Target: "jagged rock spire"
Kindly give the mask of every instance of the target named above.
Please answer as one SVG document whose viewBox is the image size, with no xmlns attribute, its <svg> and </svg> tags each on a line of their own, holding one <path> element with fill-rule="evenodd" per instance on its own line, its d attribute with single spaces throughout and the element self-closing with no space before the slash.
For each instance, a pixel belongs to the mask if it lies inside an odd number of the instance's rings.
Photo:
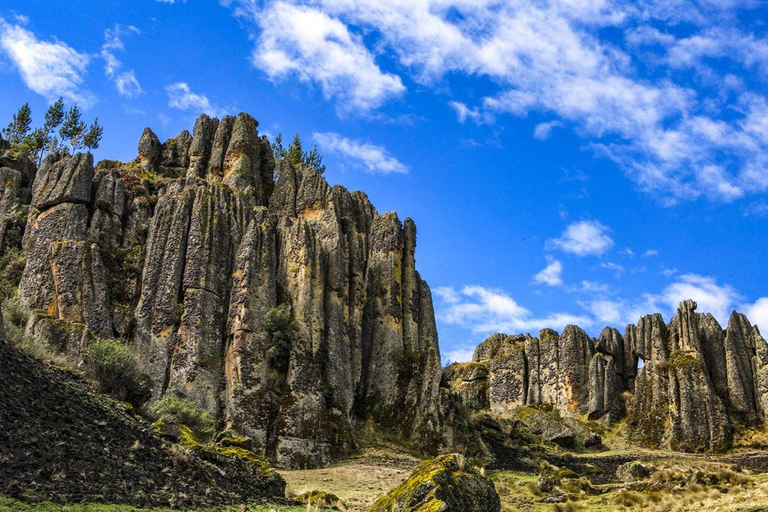
<svg viewBox="0 0 768 512">
<path fill-rule="evenodd" d="M 667 325 L 660 314 L 646 315 L 635 324 L 627 326 L 624 337 L 615 329 L 606 327 L 597 339 L 591 339 L 579 328 L 568 325 L 561 335 L 550 329 L 543 329 L 538 336 L 494 334 L 476 348 L 473 363 L 451 367 L 446 374 L 450 388 L 467 397 L 485 397 L 482 390 L 487 390 L 487 409 L 498 414 L 507 414 L 524 405 L 551 404 L 564 415 L 579 416 L 586 412 L 590 419 L 613 423 L 627 415 L 630 438 L 643 445 L 668 447 L 684 451 L 721 450 L 730 446 L 734 424 L 752 424 L 764 422 L 768 403 L 768 348 L 758 329 L 743 315 L 733 312 L 727 329 L 723 330 L 711 314 L 697 314 L 695 301 L 682 301 L 676 315 Z M 639 359 L 645 364 L 638 369 Z"/>
</svg>

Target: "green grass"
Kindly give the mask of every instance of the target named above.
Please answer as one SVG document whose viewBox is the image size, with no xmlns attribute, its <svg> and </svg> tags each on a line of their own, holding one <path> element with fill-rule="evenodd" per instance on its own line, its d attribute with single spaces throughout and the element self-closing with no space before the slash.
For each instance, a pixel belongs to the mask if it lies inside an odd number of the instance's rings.
<svg viewBox="0 0 768 512">
<path fill-rule="evenodd" d="M 0 512 L 151 512 L 172 512 L 180 510 L 162 507 L 156 508 L 147 508 L 113 504 L 92 503 L 64 505 L 48 502 L 32 504 L 26 503 L 6 497 L 0 496 Z M 307 512 L 307 505 L 295 506 L 264 504 L 248 505 L 244 508 L 240 505 L 234 506 L 225 506 L 190 508 L 183 508 L 189 512 L 268 512 L 272 510 L 279 512 Z M 323 512 L 327 509 L 321 509 L 317 512 Z"/>
</svg>

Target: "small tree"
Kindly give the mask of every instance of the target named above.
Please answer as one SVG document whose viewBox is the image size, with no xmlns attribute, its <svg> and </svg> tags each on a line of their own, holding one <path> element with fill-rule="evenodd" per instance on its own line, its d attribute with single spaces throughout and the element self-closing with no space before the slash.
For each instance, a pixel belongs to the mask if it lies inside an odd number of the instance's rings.
<svg viewBox="0 0 768 512">
<path fill-rule="evenodd" d="M 287 160 L 291 165 L 296 166 L 302 164 L 311 167 L 321 174 L 325 172 L 326 166 L 322 164 L 322 158 L 317 149 L 316 145 L 313 145 L 312 151 L 308 153 L 304 151 L 299 132 L 297 132 L 287 150 L 282 146 L 282 134 L 278 134 L 272 146 L 273 155 L 275 162 L 276 179 L 279 178 L 282 163 Z"/>
<path fill-rule="evenodd" d="M 68 143 L 70 148 L 73 153 L 76 151 L 85 147 L 84 140 L 86 133 L 86 124 L 81 120 L 82 115 L 78 106 L 74 105 L 69 109 L 64 118 L 63 124 L 59 132 L 62 140 Z"/>
<path fill-rule="evenodd" d="M 151 397 L 151 379 L 138 368 L 136 357 L 131 347 L 120 339 L 105 339 L 95 341 L 84 350 L 84 366 L 87 374 L 98 383 L 100 391 L 114 396 L 121 400 L 127 401 L 133 405 L 140 406 Z"/>
<path fill-rule="evenodd" d="M 273 144 L 271 146 L 276 166 L 278 166 L 279 162 L 287 157 L 286 151 L 282 143 L 282 134 L 278 133 Z"/>
<path fill-rule="evenodd" d="M 296 132 L 292 142 L 289 147 L 287 153 L 287 158 L 290 163 L 295 166 L 303 163 L 304 153 L 302 148 L 302 144 L 299 132 Z"/>
<path fill-rule="evenodd" d="M 282 134 L 278 133 L 277 137 L 276 137 L 274 142 L 271 146 L 275 165 L 274 174 L 274 179 L 276 183 L 280 178 L 281 169 L 282 163 L 287 157 L 287 153 L 282 143 Z"/>
<path fill-rule="evenodd" d="M 11 122 L 3 131 L 3 137 L 10 143 L 11 147 L 20 150 L 25 141 L 28 140 L 28 135 L 31 128 L 31 110 L 28 103 L 24 103 L 13 117 Z"/>
<path fill-rule="evenodd" d="M 98 148 L 101 139 L 103 134 L 103 128 L 98 122 L 98 116 L 94 121 L 94 123 L 89 127 L 89 131 L 85 134 L 83 143 L 90 153 L 90 151 Z"/>
<path fill-rule="evenodd" d="M 290 306 L 286 303 L 269 310 L 265 317 L 265 327 L 267 331 L 271 336 L 272 341 L 271 345 L 266 354 L 270 361 L 272 367 L 281 371 L 287 371 L 291 346 L 298 331 L 298 325 L 294 319 Z"/>
<path fill-rule="evenodd" d="M 200 440 L 206 442 L 213 440 L 217 429 L 216 421 L 206 412 L 190 401 L 186 399 L 167 394 L 150 406 L 149 412 L 160 420 L 169 423 L 181 424 L 189 427 Z"/>
<path fill-rule="evenodd" d="M 63 98 L 59 96 L 59 99 L 49 107 L 45 115 L 45 121 L 42 128 L 38 128 L 32 133 L 35 141 L 33 148 L 34 150 L 34 157 L 38 165 L 41 163 L 45 155 L 56 151 L 59 147 L 59 140 L 54 134 L 56 130 L 61 124 L 64 118 L 64 105 Z"/>
<path fill-rule="evenodd" d="M 305 164 L 315 169 L 318 173 L 322 174 L 326 171 L 326 166 L 322 164 L 322 157 L 319 153 L 315 144 L 313 148 L 309 154 L 305 154 L 303 159 Z"/>
<path fill-rule="evenodd" d="M 88 128 L 82 120 L 82 115 L 78 106 L 74 105 L 65 113 L 64 102 L 61 97 L 48 108 L 43 126 L 36 128 L 30 132 L 32 119 L 30 106 L 26 102 L 13 117 L 12 121 L 2 132 L 3 136 L 10 144 L 11 150 L 32 157 L 39 166 L 46 155 L 60 150 L 73 152 L 87 148 L 90 151 L 98 148 L 103 134 L 103 128 L 98 122 L 98 117 Z M 61 140 L 55 136 L 57 129 Z"/>
</svg>

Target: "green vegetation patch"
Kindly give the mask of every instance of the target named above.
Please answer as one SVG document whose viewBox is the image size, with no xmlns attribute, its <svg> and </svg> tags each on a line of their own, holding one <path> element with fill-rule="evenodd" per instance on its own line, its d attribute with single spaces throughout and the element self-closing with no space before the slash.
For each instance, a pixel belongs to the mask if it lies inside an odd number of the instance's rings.
<svg viewBox="0 0 768 512">
<path fill-rule="evenodd" d="M 178 512 L 178 508 L 174 509 L 162 507 L 147 508 L 116 504 L 92 503 L 72 504 L 64 505 L 50 502 L 38 503 L 27 503 L 9 498 L 0 496 L 0 512 L 146 512 Z M 260 503 L 225 506 L 190 508 L 183 509 L 189 512 L 268 512 L 272 511 L 281 512 L 307 512 L 307 505 L 285 505 L 266 502 Z M 323 512 L 329 509 L 312 509 L 312 512 Z"/>
<path fill-rule="evenodd" d="M 216 422 L 209 414 L 198 407 L 191 401 L 171 395 L 166 395 L 152 404 L 148 411 L 162 423 L 156 423 L 156 426 L 160 425 L 159 429 L 166 424 L 179 424 L 184 426 L 191 431 L 195 440 L 199 439 L 205 442 L 212 440 L 216 433 Z"/>
<path fill-rule="evenodd" d="M 136 406 L 140 406 L 151 397 L 151 380 L 148 375 L 139 370 L 134 351 L 126 342 L 116 339 L 105 339 L 95 341 L 84 350 L 84 365 L 87 375 L 97 383 L 101 392 L 112 395 L 121 400 L 126 401 Z"/>
</svg>

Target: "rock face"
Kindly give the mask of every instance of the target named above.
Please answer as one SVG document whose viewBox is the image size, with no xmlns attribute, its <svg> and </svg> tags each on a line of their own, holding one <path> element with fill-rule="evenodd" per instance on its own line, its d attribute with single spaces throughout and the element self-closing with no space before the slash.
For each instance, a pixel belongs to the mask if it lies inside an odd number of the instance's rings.
<svg viewBox="0 0 768 512">
<path fill-rule="evenodd" d="M 459 512 L 481 511 L 486 512 L 498 512 L 500 508 L 500 499 L 491 480 L 481 476 L 463 456 L 456 454 L 439 457 L 425 462 L 402 484 L 377 501 L 368 512 L 415 512 L 424 511 Z"/>
<path fill-rule="evenodd" d="M 31 189 L 35 176 L 36 169 L 33 161 L 27 157 L 14 155 L 4 152 L 3 147 L 4 141 L 0 140 L 0 252 L 4 252 L 12 248 L 18 248 L 21 244 L 21 237 L 23 233 L 23 226 L 31 198 Z"/>
<path fill-rule="evenodd" d="M 201 115 L 191 135 L 185 131 L 162 144 L 149 128 L 141 135 L 136 161 L 125 164 L 105 160 L 94 167 L 90 154 L 48 156 L 31 182 L 18 167 L 0 169 L 11 177 L 0 185 L 0 215 L 26 196 L 30 209 L 23 244 L 28 257 L 18 290 L 32 311 L 27 331 L 76 356 L 95 338 L 120 337 L 133 340 L 141 368 L 153 378 L 153 400 L 169 393 L 190 399 L 223 422 L 252 438 L 257 450 L 282 466 L 299 467 L 325 464 L 333 457 L 356 447 L 352 430 L 357 421 L 372 421 L 403 436 L 432 445 L 440 436 L 440 358 L 430 289 L 415 269 L 416 225 L 408 218 L 402 223 L 395 213 L 379 215 L 365 194 L 331 186 L 313 169 L 284 164 L 277 182 L 270 143 L 257 132 L 258 123 L 246 113 L 218 120 Z"/>
<path fill-rule="evenodd" d="M 537 339 L 527 335 L 510 336 L 495 334 L 478 346 L 474 354 L 474 364 L 484 365 L 488 369 L 489 397 L 489 407 L 492 412 L 499 414 L 509 413 L 522 406 L 549 404 L 565 415 L 581 415 L 591 407 L 590 392 L 592 383 L 605 387 L 605 381 L 609 382 L 608 403 L 604 402 L 606 393 L 601 393 L 601 399 L 594 404 L 594 411 L 589 411 L 597 419 L 605 415 L 614 407 L 619 393 L 613 393 L 614 381 L 620 380 L 614 363 L 607 374 L 605 360 L 614 358 L 609 352 L 616 347 L 600 347 L 601 352 L 596 353 L 596 343 L 581 329 L 575 326 L 568 326 L 561 335 L 550 329 L 541 330 Z M 623 341 L 619 335 L 614 341 L 623 347 Z"/>
<path fill-rule="evenodd" d="M 630 436 L 640 443 L 652 446 L 666 445 L 683 451 L 722 450 L 730 445 L 732 433 L 732 421 L 727 411 L 736 411 L 723 391 L 724 387 L 745 385 L 754 389 L 754 382 L 736 382 L 736 375 L 727 386 L 712 378 L 719 370 L 716 365 L 723 357 L 718 344 L 714 319 L 695 313 L 696 303 L 689 300 L 681 303 L 677 314 L 666 328 L 660 328 L 659 317 L 647 318 L 642 331 L 638 329 L 639 338 L 652 338 L 653 349 L 643 355 L 651 355 L 639 372 L 635 386 L 635 395 L 631 402 L 628 417 L 628 429 Z M 649 325 L 651 333 L 646 332 Z"/>
<path fill-rule="evenodd" d="M 549 329 L 542 330 L 537 339 L 526 335 L 511 336 L 495 334 L 476 348 L 473 362 L 447 368 L 445 375 L 447 386 L 463 396 L 475 396 L 483 384 L 488 389 L 488 405 L 478 408 L 505 415 L 518 413 L 542 405 L 554 407 L 562 416 L 579 417 L 586 413 L 589 419 L 610 423 L 626 417 L 630 437 L 640 444 L 685 451 L 722 450 L 730 446 L 734 428 L 764 423 L 768 406 L 768 348 L 758 329 L 742 314 L 733 311 L 727 329 L 723 330 L 712 315 L 697 313 L 694 301 L 684 301 L 668 325 L 659 314 L 644 316 L 637 324 L 627 326 L 624 336 L 612 328 L 605 328 L 597 339 L 590 339 L 579 327 L 567 326 L 561 335 Z M 480 376 L 473 381 L 467 375 Z M 638 369 L 639 359 L 645 364 Z"/>
</svg>

